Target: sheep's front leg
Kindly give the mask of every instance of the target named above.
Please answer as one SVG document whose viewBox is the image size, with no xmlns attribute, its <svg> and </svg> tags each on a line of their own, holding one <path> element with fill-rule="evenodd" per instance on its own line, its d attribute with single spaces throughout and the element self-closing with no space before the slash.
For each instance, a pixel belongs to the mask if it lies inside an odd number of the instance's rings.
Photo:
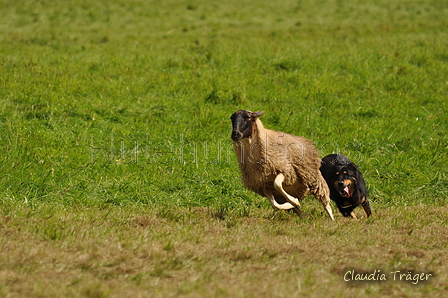
<svg viewBox="0 0 448 298">
<path fill-rule="evenodd" d="M 295 206 L 300 207 L 300 203 L 298 199 L 293 197 L 287 193 L 286 192 L 283 188 L 282 185 L 284 181 L 285 178 L 283 174 L 281 173 L 279 173 L 275 179 L 274 181 L 274 185 L 275 189 L 279 192 L 286 198 L 289 203 Z"/>
<path fill-rule="evenodd" d="M 294 208 L 296 207 L 289 203 L 287 203 L 279 204 L 275 199 L 273 195 L 272 190 L 267 188 L 263 188 L 264 193 L 269 200 L 273 208 L 279 210 L 288 210 Z"/>
</svg>

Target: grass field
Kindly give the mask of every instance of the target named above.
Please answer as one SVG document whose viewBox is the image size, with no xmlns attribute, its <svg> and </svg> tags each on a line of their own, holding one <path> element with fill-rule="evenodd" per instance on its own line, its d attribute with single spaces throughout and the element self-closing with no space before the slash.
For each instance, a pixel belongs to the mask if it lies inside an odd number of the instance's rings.
<svg viewBox="0 0 448 298">
<path fill-rule="evenodd" d="M 0 10 L 0 297 L 447 297 L 448 226 L 448 140 L 446 133 L 448 122 L 448 2 L 423 0 L 372 1 L 354 0 L 204 1 L 84 0 L 58 1 L 2 0 Z M 311 138 L 323 155 L 340 151 L 359 165 L 367 182 L 374 217 L 357 221 L 343 218 L 334 206 L 336 221 L 332 223 L 312 196 L 303 201 L 304 219 L 287 212 L 274 212 L 266 199 L 243 189 L 230 138 L 230 114 L 239 109 L 267 111 L 261 118 L 266 127 Z M 355 281 L 357 275 L 380 279 L 383 273 L 386 280 Z M 365 215 L 360 207 L 357 216 Z"/>
</svg>

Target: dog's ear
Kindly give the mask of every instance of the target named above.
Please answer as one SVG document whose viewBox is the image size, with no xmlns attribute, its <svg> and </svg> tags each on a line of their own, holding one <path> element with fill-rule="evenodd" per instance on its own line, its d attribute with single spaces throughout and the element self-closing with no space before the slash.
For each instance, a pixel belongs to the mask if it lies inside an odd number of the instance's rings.
<svg viewBox="0 0 448 298">
<path fill-rule="evenodd" d="M 355 180 L 357 180 L 359 178 L 360 172 L 358 169 L 358 166 L 354 163 L 350 163 L 349 166 L 351 169 L 353 171 Z"/>
<path fill-rule="evenodd" d="M 357 182 L 359 179 L 363 180 L 363 176 L 357 165 L 353 163 L 351 163 L 350 166 L 351 166 L 354 173 L 354 175 L 356 179 Z"/>
</svg>

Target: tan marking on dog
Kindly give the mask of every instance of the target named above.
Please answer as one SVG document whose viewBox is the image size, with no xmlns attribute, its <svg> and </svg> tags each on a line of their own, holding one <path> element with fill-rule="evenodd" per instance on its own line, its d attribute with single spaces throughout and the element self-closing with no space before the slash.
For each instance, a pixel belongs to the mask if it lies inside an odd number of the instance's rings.
<svg viewBox="0 0 448 298">
<path fill-rule="evenodd" d="M 346 183 L 346 181 L 349 181 L 349 188 L 350 196 L 354 196 L 353 195 L 355 188 L 355 184 L 350 180 L 345 180 L 344 183 Z"/>
</svg>

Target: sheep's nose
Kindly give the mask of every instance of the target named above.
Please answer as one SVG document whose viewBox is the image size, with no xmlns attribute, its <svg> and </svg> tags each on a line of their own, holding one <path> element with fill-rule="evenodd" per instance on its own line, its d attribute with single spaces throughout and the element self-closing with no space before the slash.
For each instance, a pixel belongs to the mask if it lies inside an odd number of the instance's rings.
<svg viewBox="0 0 448 298">
<path fill-rule="evenodd" d="M 231 137 L 233 141 L 237 141 L 241 140 L 243 135 L 242 133 L 237 131 L 233 131 Z"/>
</svg>

